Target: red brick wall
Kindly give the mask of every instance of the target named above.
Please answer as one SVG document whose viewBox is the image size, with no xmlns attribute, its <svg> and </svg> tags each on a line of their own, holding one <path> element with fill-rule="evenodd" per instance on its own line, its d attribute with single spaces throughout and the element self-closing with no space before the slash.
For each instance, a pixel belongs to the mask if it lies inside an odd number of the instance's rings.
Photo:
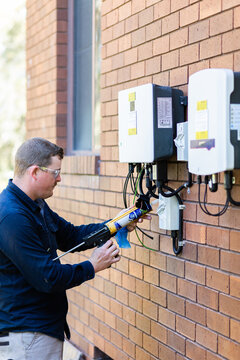
<svg viewBox="0 0 240 360">
<path fill-rule="evenodd" d="M 151 231 L 154 239 L 141 238 L 145 244 L 154 248 L 157 252 L 149 251 L 140 245 L 134 233 L 130 237 L 132 248 L 121 251 L 122 259 L 118 264 L 96 276 L 94 280 L 67 292 L 70 306 L 68 320 L 72 330 L 72 341 L 86 353 L 91 360 L 94 356 L 94 345 L 116 360 L 151 360 L 155 359 L 170 360 L 190 359 L 195 360 L 240 359 L 240 209 L 231 205 L 222 217 L 214 218 L 202 214 L 197 201 L 197 187 L 196 182 L 189 193 L 181 193 L 186 207 L 184 214 L 184 236 L 186 240 L 182 254 L 177 257 L 173 255 L 169 233 L 158 228 L 158 217 L 153 213 L 151 223 L 144 221 L 143 228 Z M 117 99 L 119 90 L 149 82 L 181 88 L 187 96 L 188 76 L 200 69 L 218 67 L 240 71 L 240 0 L 104 0 L 102 4 L 102 59 L 101 96 L 102 102 L 100 175 L 95 175 L 95 158 L 64 158 L 62 181 L 50 203 L 60 214 L 76 224 L 106 220 L 114 216 L 122 206 L 122 188 L 128 165 L 118 163 L 118 126 Z M 27 42 L 28 73 L 29 77 L 27 126 L 28 136 L 40 135 L 64 145 L 66 130 L 66 87 L 67 1 L 28 1 Z M 168 169 L 170 184 L 175 187 L 187 179 L 186 164 L 177 162 L 172 158 Z M 216 211 L 225 203 L 225 194 L 222 183 L 223 179 L 222 173 L 218 192 L 209 194 L 208 199 L 210 210 Z M 63 261 L 73 263 L 87 259 L 90 253 L 68 255 Z M 240 173 L 238 169 L 234 174 L 236 178 L 233 194 L 234 198 L 239 199 Z"/>
</svg>

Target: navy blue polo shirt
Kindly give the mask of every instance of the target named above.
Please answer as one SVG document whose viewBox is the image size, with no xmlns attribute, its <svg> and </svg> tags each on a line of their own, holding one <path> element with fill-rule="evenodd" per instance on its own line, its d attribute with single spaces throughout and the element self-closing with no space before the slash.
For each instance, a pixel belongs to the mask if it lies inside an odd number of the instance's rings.
<svg viewBox="0 0 240 360">
<path fill-rule="evenodd" d="M 66 322 L 67 306 L 66 290 L 79 285 L 85 281 L 94 278 L 94 269 L 90 261 L 85 261 L 74 265 L 66 264 L 61 264 L 59 260 L 52 262 L 57 255 L 56 250 L 66 251 L 80 243 L 82 238 L 91 232 L 102 228 L 103 224 L 94 224 L 75 226 L 65 220 L 52 211 L 44 200 L 33 201 L 10 180 L 8 186 L 0 195 L 0 331 L 7 331 L 20 332 L 27 331 L 40 332 L 64 341 L 64 330 L 69 338 L 69 332 Z M 84 250 L 90 247 L 84 245 L 80 250 Z"/>
</svg>

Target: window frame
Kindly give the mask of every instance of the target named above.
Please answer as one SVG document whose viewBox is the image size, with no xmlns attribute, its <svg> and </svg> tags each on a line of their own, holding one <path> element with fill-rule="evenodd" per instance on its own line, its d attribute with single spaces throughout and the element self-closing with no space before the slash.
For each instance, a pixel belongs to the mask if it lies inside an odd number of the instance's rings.
<svg viewBox="0 0 240 360">
<path fill-rule="evenodd" d="M 91 110 L 92 118 L 92 127 L 91 131 L 92 143 L 92 150 L 74 150 L 74 141 L 73 137 L 74 129 L 74 68 L 74 0 L 69 0 L 68 3 L 68 54 L 67 77 L 67 103 L 68 101 L 67 110 L 67 150 L 66 148 L 67 155 L 87 156 L 91 155 L 99 157 L 100 153 L 100 149 L 95 149 L 95 137 L 94 133 L 95 115 L 95 0 L 93 0 L 92 17 L 92 112 Z"/>
</svg>

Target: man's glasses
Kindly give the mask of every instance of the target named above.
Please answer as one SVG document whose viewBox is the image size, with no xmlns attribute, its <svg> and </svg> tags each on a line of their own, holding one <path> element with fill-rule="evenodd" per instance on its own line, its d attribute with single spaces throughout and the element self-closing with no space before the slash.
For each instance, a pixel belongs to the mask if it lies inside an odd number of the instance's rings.
<svg viewBox="0 0 240 360">
<path fill-rule="evenodd" d="M 55 179 L 59 176 L 61 169 L 57 169 L 57 170 L 52 169 L 40 166 L 38 166 L 39 169 L 45 172 L 49 172 L 49 173 L 53 174 L 53 175 Z"/>
</svg>

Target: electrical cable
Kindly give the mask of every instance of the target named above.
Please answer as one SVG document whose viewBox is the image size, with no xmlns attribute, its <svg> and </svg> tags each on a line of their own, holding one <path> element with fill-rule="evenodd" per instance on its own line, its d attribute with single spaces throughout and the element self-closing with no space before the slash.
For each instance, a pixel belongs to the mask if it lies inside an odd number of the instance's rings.
<svg viewBox="0 0 240 360">
<path fill-rule="evenodd" d="M 205 188 L 203 204 L 202 206 L 201 199 L 201 176 L 198 176 L 197 180 L 198 184 L 198 202 L 201 209 L 204 213 L 210 216 L 214 216 L 215 217 L 223 215 L 227 210 L 229 205 L 229 200 L 227 195 L 226 201 L 222 209 L 217 213 L 211 213 L 207 208 L 207 204 L 206 200 L 207 194 L 207 180 L 205 177 Z"/>
<path fill-rule="evenodd" d="M 240 202 L 233 199 L 231 195 L 232 183 L 233 178 L 232 173 L 232 171 L 225 171 L 224 176 L 225 174 L 224 182 L 224 186 L 226 190 L 227 194 L 227 198 L 230 203 L 236 206 L 240 206 Z"/>
</svg>

